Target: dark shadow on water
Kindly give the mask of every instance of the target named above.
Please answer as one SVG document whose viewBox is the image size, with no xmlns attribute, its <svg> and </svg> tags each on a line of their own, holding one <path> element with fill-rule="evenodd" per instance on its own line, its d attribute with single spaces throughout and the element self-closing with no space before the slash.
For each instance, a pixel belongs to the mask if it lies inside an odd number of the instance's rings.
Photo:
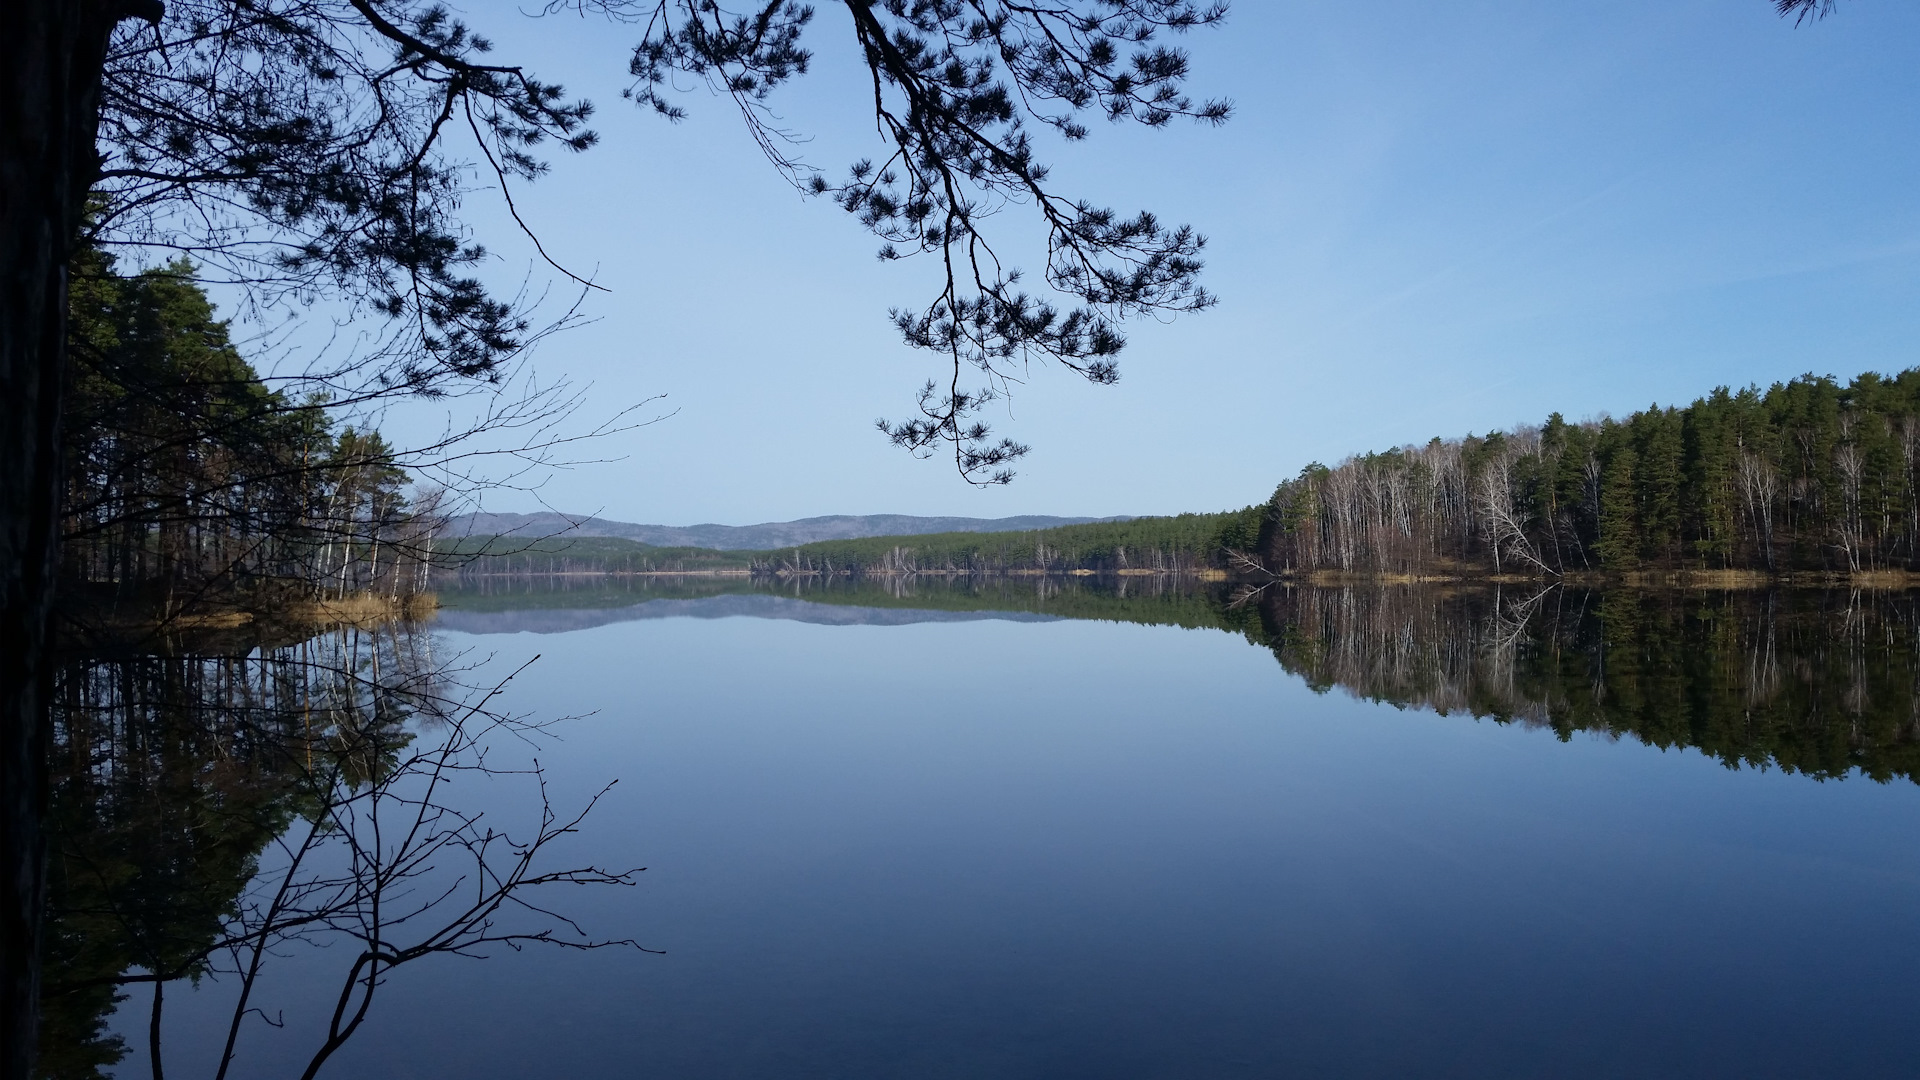
<svg viewBox="0 0 1920 1080">
<path fill-rule="evenodd" d="M 1449 590 L 1408 588 L 1271 589 L 1259 599 L 1260 630 L 1249 634 L 1317 690 L 1339 688 L 1364 699 L 1550 729 L 1564 740 L 1581 731 L 1662 748 L 1693 747 L 1733 768 L 1777 768 L 1821 779 L 1860 773 L 1879 781 L 1920 779 L 1920 594 L 1841 590 L 1715 592 L 1507 588 Z"/>
<path fill-rule="evenodd" d="M 526 894 L 546 884 L 631 884 L 630 874 L 547 867 L 542 851 L 579 823 L 546 803 L 536 768 L 526 775 L 540 789 L 540 817 L 511 839 L 452 798 L 453 778 L 506 771 L 488 762 L 488 747 L 504 735 L 523 742 L 539 736 L 543 724 L 490 711 L 488 689 L 462 686 L 463 670 L 435 657 L 430 632 L 395 621 L 372 628 L 344 628 L 290 644 L 69 658 L 56 674 L 51 778 L 49 928 L 43 992 L 40 1076 L 65 1080 L 102 1077 L 137 1051 L 109 1027 L 115 1011 L 133 990 L 147 1015 L 139 1071 L 161 1076 L 167 1041 L 166 991 L 186 984 L 231 1004 L 225 1051 L 185 1074 L 225 1076 L 237 1050 L 275 1027 L 305 1041 L 297 1056 L 312 1075 L 357 1031 L 393 968 L 435 955 L 485 956 L 490 949 L 548 943 L 581 949 L 621 943 L 590 939 L 562 915 L 525 907 Z M 291 953 L 316 947 L 333 951 L 338 1005 L 328 1016 L 286 1017 L 260 1010 L 256 992 Z"/>
<path fill-rule="evenodd" d="M 964 619 L 1086 619 L 1225 630 L 1272 651 L 1281 665 L 1319 691 L 1339 689 L 1365 700 L 1551 729 L 1563 740 L 1577 732 L 1699 750 L 1734 768 L 1774 767 L 1822 779 L 1858 772 L 1880 781 L 1920 778 L 1920 593 L 1860 590 L 1707 591 L 1506 586 L 1250 586 L 1171 577 L 734 578 L 514 579 L 443 595 L 442 625 L 469 633 L 559 632 L 639 618 L 752 616 L 829 624 L 893 624 Z"/>
</svg>

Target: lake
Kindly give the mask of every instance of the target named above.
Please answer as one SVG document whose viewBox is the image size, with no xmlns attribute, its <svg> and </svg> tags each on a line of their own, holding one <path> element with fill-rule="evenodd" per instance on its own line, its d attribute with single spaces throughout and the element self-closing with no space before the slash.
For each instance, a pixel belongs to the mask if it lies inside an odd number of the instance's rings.
<svg viewBox="0 0 1920 1080">
<path fill-rule="evenodd" d="M 355 663 L 384 677 L 415 652 L 483 687 L 522 667 L 491 707 L 555 724 L 491 746 L 493 770 L 452 781 L 458 807 L 514 830 L 537 818 L 536 758 L 555 809 L 570 814 L 615 780 L 575 832 L 542 853 L 556 864 L 645 869 L 630 885 L 546 888 L 538 902 L 596 939 L 631 939 L 644 949 L 490 948 L 488 960 L 434 955 L 395 970 L 321 1075 L 440 1078 L 582 1076 L 691 1077 L 1880 1076 L 1920 1074 L 1910 1003 L 1920 994 L 1920 601 L 1901 593 L 1601 593 L 1559 589 L 1253 588 L 1141 579 L 864 582 L 505 581 L 447 595 L 434 627 Z M 321 1040 L 353 952 L 316 933 L 272 950 L 236 1044 L 232 1076 L 298 1076 Z M 228 1031 L 237 982 L 230 974 L 168 986 L 163 1054 L 173 1076 L 210 1076 Z M 97 1034 L 72 1020 L 72 1047 L 126 1046 L 108 1075 L 147 1076 L 151 987 L 136 983 Z M 295 701 L 243 658 L 226 660 L 226 691 Z M 222 743 L 187 753 L 187 787 L 246 755 Z M 89 740 L 93 773 L 141 737 L 126 720 Z M 117 933 L 97 897 L 76 933 L 99 944 Z M 272 846 L 220 880 L 280 869 L 288 856 Z M 300 831 L 297 799 L 270 819 L 285 838 Z M 450 870 L 437 863 L 410 895 L 426 898 Z M 128 802 L 188 797 L 156 781 Z M 82 815 L 68 846 L 110 826 Z M 59 745 L 83 756 L 76 711 Z M 137 843 L 112 848 L 150 874 Z M 224 899 L 195 917 L 205 938 Z"/>
</svg>

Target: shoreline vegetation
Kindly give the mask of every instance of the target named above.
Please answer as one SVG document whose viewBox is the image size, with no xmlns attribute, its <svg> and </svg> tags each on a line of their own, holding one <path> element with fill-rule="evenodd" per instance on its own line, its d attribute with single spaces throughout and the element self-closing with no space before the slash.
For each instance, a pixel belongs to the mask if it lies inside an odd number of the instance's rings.
<svg viewBox="0 0 1920 1080">
<path fill-rule="evenodd" d="M 1920 584 L 1920 367 L 1888 377 L 1868 372 L 1843 385 L 1829 376 L 1806 375 L 1768 388 L 1718 389 L 1684 407 L 1650 407 L 1628 417 L 1569 422 L 1556 412 L 1543 424 L 1353 456 L 1331 467 L 1314 463 L 1278 486 L 1267 502 L 1232 511 L 1082 524 L 1014 533 L 954 533 L 825 541 L 764 552 L 661 547 L 607 537 L 469 538 L 436 541 L 436 554 L 461 562 L 454 576 L 589 572 L 635 574 L 726 572 L 794 576 L 1190 574 L 1252 582 L 1358 584 L 1561 582 L 1568 585 L 1728 589 L 1857 587 L 1906 590 Z"/>
<path fill-rule="evenodd" d="M 442 491 L 417 482 L 377 431 L 342 420 L 353 404 L 319 393 L 297 396 L 270 387 L 239 350 L 186 260 L 128 275 L 119 274 L 111 257 L 90 247 L 75 256 L 69 327 L 74 374 L 63 454 L 65 465 L 54 632 L 68 649 L 138 647 L 150 638 L 255 627 L 263 638 L 406 617 L 431 610 L 432 535 L 444 519 Z"/>
<path fill-rule="evenodd" d="M 421 592 L 400 596 L 363 592 L 341 597 L 307 598 L 282 602 L 270 608 L 251 608 L 216 604 L 196 605 L 179 611 L 165 612 L 143 605 L 127 609 L 67 609 L 63 614 L 88 627 L 140 629 L 167 626 L 190 628 L 239 626 L 251 624 L 322 627 L 375 625 L 395 618 L 417 620 L 429 618 L 439 605 L 437 592 Z"/>
<path fill-rule="evenodd" d="M 1689 405 L 1571 423 L 1556 412 L 1543 425 L 1404 446 L 1304 468 L 1263 502 L 1224 512 L 1094 521 L 1013 532 L 956 532 L 825 540 L 766 551 L 657 546 L 612 536 L 450 536 L 450 494 L 418 482 L 378 433 L 337 419 L 341 403 L 269 390 L 235 345 L 184 261 L 122 277 L 107 256 L 88 250 L 77 259 L 71 318 L 77 367 L 61 551 L 60 635 L 71 648 L 120 648 L 152 636 L 256 633 L 262 640 L 335 627 L 431 617 L 436 591 L 482 580 L 557 577 L 844 579 L 1156 578 L 1245 584 L 1422 586 L 1522 584 L 1698 590 L 1834 589 L 1910 590 L 1920 586 L 1920 367 L 1889 377 L 1866 373 L 1845 384 L 1813 374 L 1767 388 L 1719 389 Z"/>
<path fill-rule="evenodd" d="M 1270 581 L 1313 586 L 1385 586 L 1558 584 L 1588 588 L 1677 588 L 1715 590 L 1761 590 L 1783 588 L 1831 589 L 1835 588 L 1920 589 L 1920 571 L 1806 572 L 1773 572 L 1741 570 L 1680 570 L 1621 572 L 1574 572 L 1551 578 L 1539 575 L 1432 572 L 1421 574 L 1322 570 L 1309 572 L 1281 571 L 1251 579 L 1254 584 Z M 993 571 L 944 570 L 752 570 L 748 569 L 662 570 L 585 569 L 463 572 L 453 581 L 456 592 L 464 582 L 563 579 L 810 579 L 917 578 L 940 579 L 1132 578 L 1173 578 L 1205 582 L 1249 581 L 1249 577 L 1218 568 L 1179 570 L 1122 569 L 1100 570 L 1082 568 L 1061 570 L 1028 569 Z"/>
<path fill-rule="evenodd" d="M 775 575 L 945 573 L 971 574 L 1096 573 L 1222 573 L 1230 568 L 1228 552 L 1256 546 L 1265 509 L 1257 505 L 1230 512 L 1085 523 L 1030 531 L 982 533 L 958 532 L 821 541 L 773 550 L 722 550 L 686 547 L 657 547 L 621 538 L 556 536 L 531 539 L 504 537 L 467 537 L 435 541 L 436 563 L 459 576 L 508 573 L 733 571 Z"/>
<path fill-rule="evenodd" d="M 1651 407 L 1625 418 L 1569 422 L 1556 412 L 1542 424 L 1350 457 L 1331 468 L 1314 463 L 1280 486 L 1268 502 L 1257 561 L 1273 571 L 1496 576 L 1553 579 L 1600 574 L 1615 582 L 1645 574 L 1752 573 L 1787 582 L 1809 573 L 1825 581 L 1920 572 L 1920 368 L 1887 377 L 1866 372 L 1844 386 L 1830 377 L 1807 375 L 1767 388 L 1719 389 L 1683 408 Z"/>
<path fill-rule="evenodd" d="M 399 596 L 365 592 L 341 597 L 313 597 L 281 601 L 269 606 L 242 607 L 221 603 L 202 603 L 171 611 L 153 603 L 103 607 L 69 602 L 61 608 L 54 634 L 62 652 L 78 657 L 126 652 L 243 651 L 295 643 L 340 629 L 372 630 L 398 623 L 418 624 L 431 621 L 438 612 L 440 595 L 431 591 Z"/>
</svg>

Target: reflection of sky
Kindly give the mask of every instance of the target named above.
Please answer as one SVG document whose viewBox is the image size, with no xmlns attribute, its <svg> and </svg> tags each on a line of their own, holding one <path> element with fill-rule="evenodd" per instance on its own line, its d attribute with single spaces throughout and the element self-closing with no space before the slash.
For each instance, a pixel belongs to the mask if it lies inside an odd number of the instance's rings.
<svg viewBox="0 0 1920 1080">
<path fill-rule="evenodd" d="M 1715 385 L 1908 366 L 1920 331 L 1919 100 L 1910 50 L 1920 36 L 1920 7 L 1846 2 L 1825 22 L 1796 30 L 1764 0 L 1649 0 L 1631 4 L 1246 3 L 1220 31 L 1193 35 L 1197 90 L 1233 98 L 1239 114 L 1221 130 L 1128 131 L 1096 123 L 1090 141 L 1064 150 L 1042 142 L 1063 190 L 1123 209 L 1146 206 L 1211 235 L 1209 282 L 1223 304 L 1207 316 L 1139 327 L 1116 388 L 1090 388 L 1062 372 L 1036 370 L 1000 423 L 1037 450 L 1013 489 L 975 494 L 939 466 L 911 462 L 871 430 L 873 417 L 904 415 L 929 366 L 900 348 L 885 312 L 925 294 L 925 267 L 877 264 L 872 241 L 829 204 L 800 199 L 760 159 L 727 102 L 693 91 L 688 122 L 670 126 L 619 101 L 630 29 L 587 20 L 486 16 L 500 51 L 596 99 L 604 143 L 522 193 L 520 205 L 556 256 L 614 289 L 587 307 L 600 322 L 542 345 L 539 370 L 595 384 L 590 412 L 664 391 L 676 417 L 583 454 L 630 458 L 560 473 L 540 494 L 552 506 L 626 521 L 747 523 L 829 513 L 1154 513 L 1244 505 L 1310 460 L 1527 421 L 1689 400 Z M 813 34 L 815 73 L 774 99 L 783 124 L 814 137 L 798 151 L 830 172 L 879 150 L 848 55 L 844 11 L 823 4 Z M 469 200 L 481 233 L 503 257 L 490 273 L 517 288 L 532 254 L 491 200 Z M 1018 208 L 995 220 L 1004 250 L 1031 271 L 1040 240 Z M 438 433 L 429 410 L 388 419 L 396 428 Z M 497 509 L 536 509 L 503 494 Z"/>
<path fill-rule="evenodd" d="M 1551 734 L 1313 694 L 1236 635 L 1091 622 L 827 626 L 759 619 L 629 621 L 563 637 L 462 638 L 506 670 L 537 650 L 547 654 L 513 683 L 507 707 L 578 718 L 541 754 L 563 808 L 620 779 L 565 859 L 650 867 L 635 891 L 568 891 L 553 899 L 601 934 L 633 935 L 667 955 L 528 953 L 475 964 L 449 959 L 398 977 L 373 1023 L 335 1062 L 338 1074 L 425 1077 L 1191 1076 L 1456 1075 L 1889 1076 L 1920 1068 L 1907 1021 L 1920 980 L 1920 869 L 1910 841 L 1920 820 L 1920 788 L 1727 770 L 1695 753 Z M 269 1010 L 321 996 L 277 984 Z M 181 1032 L 178 1071 L 209 1035 Z M 246 1059 L 260 1073 L 277 1061 L 265 1040 Z M 505 784 L 474 787 L 475 806 L 503 796 Z"/>
<path fill-rule="evenodd" d="M 553 610 L 465 611 L 448 607 L 436 613 L 435 628 L 466 634 L 540 633 L 545 634 L 569 632 L 619 622 L 647 619 L 686 618 L 714 619 L 742 617 L 789 620 L 826 625 L 905 625 L 914 623 L 995 620 L 1026 622 L 1050 621 L 1059 617 L 1037 613 L 1014 611 L 941 611 L 815 603 L 787 597 L 760 595 L 727 595 L 690 599 L 653 599 L 623 607 L 580 610 Z"/>
</svg>

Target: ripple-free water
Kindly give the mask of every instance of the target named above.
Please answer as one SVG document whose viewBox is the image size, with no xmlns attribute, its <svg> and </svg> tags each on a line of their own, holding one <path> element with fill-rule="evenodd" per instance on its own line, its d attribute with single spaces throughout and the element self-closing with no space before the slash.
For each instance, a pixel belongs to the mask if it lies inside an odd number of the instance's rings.
<svg viewBox="0 0 1920 1080">
<path fill-rule="evenodd" d="M 953 616 L 858 618 L 792 598 L 761 611 L 724 596 L 634 618 L 561 620 L 455 612 L 437 647 L 493 656 L 494 671 L 541 654 L 507 691 L 511 708 L 573 718 L 538 753 L 562 808 L 617 780 L 562 858 L 648 867 L 635 889 L 575 889 L 550 898 L 596 935 L 634 938 L 665 955 L 532 949 L 479 961 L 439 958 L 395 974 L 366 1028 L 329 1064 L 327 1075 L 438 1078 L 564 1077 L 1896 1076 L 1920 1074 L 1912 1008 L 1920 987 L 1920 785 L 1729 767 L 1699 751 L 1377 704 L 1338 690 L 1317 693 L 1239 633 L 1101 621 Z M 330 1000 L 337 976 L 323 952 L 288 958 L 260 1004 L 291 1015 Z M 168 1071 L 191 1076 L 224 1035 L 224 1016 L 179 993 Z M 310 1049 L 291 1026 L 248 1035 L 235 1075 L 296 1074 Z M 509 821 L 526 804 L 481 783 L 471 795 Z M 139 1047 L 146 1017 L 137 991 L 115 1021 Z M 145 1074 L 137 1051 L 120 1074 Z"/>
</svg>

